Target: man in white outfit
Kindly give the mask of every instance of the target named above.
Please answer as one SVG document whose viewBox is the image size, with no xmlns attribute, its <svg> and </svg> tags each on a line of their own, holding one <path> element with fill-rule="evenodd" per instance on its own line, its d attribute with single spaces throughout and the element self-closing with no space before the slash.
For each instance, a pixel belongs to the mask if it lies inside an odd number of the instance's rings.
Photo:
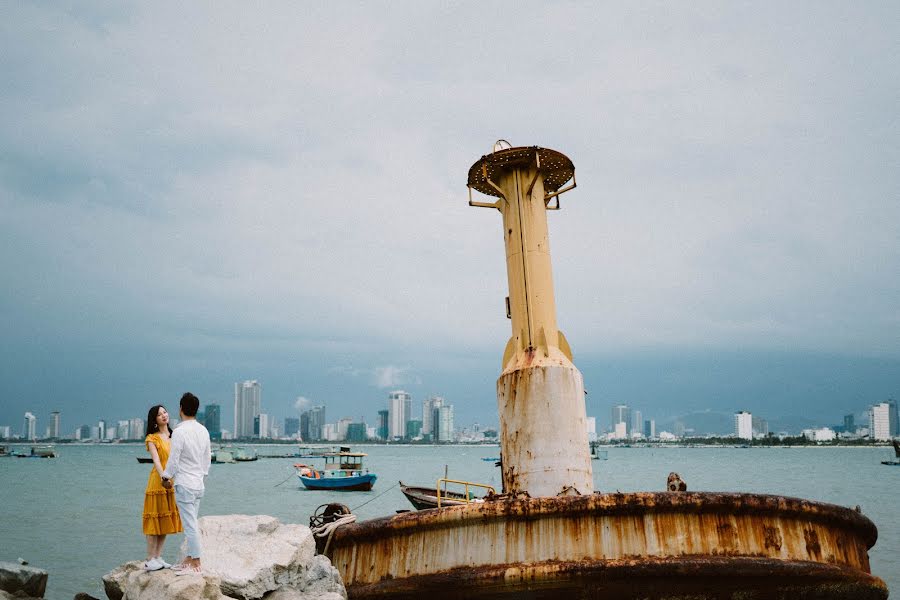
<svg viewBox="0 0 900 600">
<path fill-rule="evenodd" d="M 187 543 L 187 553 L 181 565 L 173 567 L 177 575 L 201 574 L 201 543 L 198 522 L 199 503 L 204 494 L 204 479 L 208 474 L 211 461 L 210 437 L 206 428 L 195 420 L 199 407 L 199 399 L 191 393 L 185 393 L 180 400 L 180 411 L 181 423 L 172 433 L 169 458 L 162 477 L 164 487 L 171 488 L 174 482 L 176 504 L 179 511 Z"/>
</svg>

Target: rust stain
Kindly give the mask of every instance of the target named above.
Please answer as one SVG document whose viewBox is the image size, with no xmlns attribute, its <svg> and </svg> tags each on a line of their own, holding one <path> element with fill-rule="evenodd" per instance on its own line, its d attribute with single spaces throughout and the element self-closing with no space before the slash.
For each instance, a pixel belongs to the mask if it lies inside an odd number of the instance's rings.
<svg viewBox="0 0 900 600">
<path fill-rule="evenodd" d="M 773 548 L 776 552 L 780 552 L 782 545 L 782 538 L 780 529 L 776 527 L 766 525 L 764 528 L 764 544 L 765 548 Z"/>
<path fill-rule="evenodd" d="M 821 552 L 821 548 L 817 531 L 811 528 L 804 530 L 804 536 L 807 552 L 811 558 L 820 558 Z"/>
</svg>

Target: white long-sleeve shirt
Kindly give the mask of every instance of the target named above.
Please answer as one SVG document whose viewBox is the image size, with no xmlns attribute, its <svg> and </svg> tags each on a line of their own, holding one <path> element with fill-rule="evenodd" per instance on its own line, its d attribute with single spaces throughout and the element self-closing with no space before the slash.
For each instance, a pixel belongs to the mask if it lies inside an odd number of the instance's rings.
<svg viewBox="0 0 900 600">
<path fill-rule="evenodd" d="M 204 477 L 208 474 L 211 461 L 211 449 L 209 433 L 205 427 L 192 418 L 184 421 L 174 429 L 171 438 L 170 454 L 162 477 L 169 479 L 176 478 L 175 484 L 194 490 L 205 490 Z"/>
</svg>

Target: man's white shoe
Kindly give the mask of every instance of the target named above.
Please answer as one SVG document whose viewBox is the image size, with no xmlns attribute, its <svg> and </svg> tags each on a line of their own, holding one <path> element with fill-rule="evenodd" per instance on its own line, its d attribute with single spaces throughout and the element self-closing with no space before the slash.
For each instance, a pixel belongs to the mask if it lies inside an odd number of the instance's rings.
<svg viewBox="0 0 900 600">
<path fill-rule="evenodd" d="M 200 567 L 192 566 L 188 565 L 179 570 L 175 571 L 175 576 L 194 575 L 201 575 L 204 573 Z"/>
<path fill-rule="evenodd" d="M 168 563 L 160 557 L 156 557 L 156 560 L 158 560 L 162 566 L 162 568 L 170 568 L 173 566 L 169 563 Z"/>
<path fill-rule="evenodd" d="M 144 569 L 147 571 L 154 571 L 162 569 L 163 567 L 162 561 L 154 557 L 144 563 Z"/>
</svg>

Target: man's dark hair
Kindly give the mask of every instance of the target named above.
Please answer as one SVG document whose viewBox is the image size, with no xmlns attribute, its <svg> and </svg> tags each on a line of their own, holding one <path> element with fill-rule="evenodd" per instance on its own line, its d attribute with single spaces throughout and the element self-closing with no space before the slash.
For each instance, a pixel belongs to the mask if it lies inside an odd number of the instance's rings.
<svg viewBox="0 0 900 600">
<path fill-rule="evenodd" d="M 180 406 L 181 410 L 185 416 L 195 417 L 198 411 L 200 402 L 196 396 L 189 392 L 182 395 L 180 402 Z"/>
</svg>

